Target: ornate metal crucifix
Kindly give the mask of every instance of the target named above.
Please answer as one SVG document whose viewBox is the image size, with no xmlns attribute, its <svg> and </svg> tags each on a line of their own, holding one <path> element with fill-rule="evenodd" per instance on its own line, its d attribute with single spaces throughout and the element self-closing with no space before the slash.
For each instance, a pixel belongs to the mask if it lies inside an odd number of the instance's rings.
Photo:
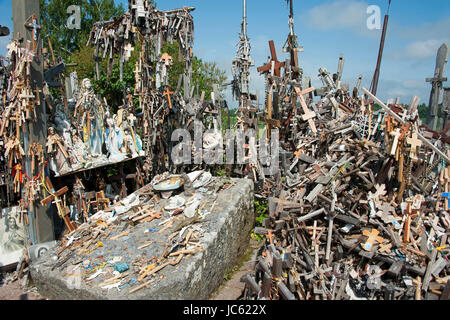
<svg viewBox="0 0 450 320">
<path fill-rule="evenodd" d="M 26 20 L 28 21 L 24 23 L 25 27 L 29 29 L 32 29 L 33 48 L 33 52 L 36 53 L 37 53 L 37 49 L 38 45 L 37 43 L 38 37 L 38 32 L 42 30 L 43 28 L 42 26 L 38 24 L 38 20 L 35 14 L 33 14 Z M 30 21 L 31 19 L 31 23 Z"/>
</svg>

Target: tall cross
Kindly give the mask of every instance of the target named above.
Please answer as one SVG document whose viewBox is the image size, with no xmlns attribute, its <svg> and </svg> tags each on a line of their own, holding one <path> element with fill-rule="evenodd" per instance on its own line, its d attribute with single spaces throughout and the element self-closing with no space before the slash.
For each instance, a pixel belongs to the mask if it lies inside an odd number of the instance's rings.
<svg viewBox="0 0 450 320">
<path fill-rule="evenodd" d="M 260 117 L 260 120 L 265 122 L 267 126 L 267 138 L 270 142 L 271 138 L 271 130 L 272 126 L 276 127 L 280 127 L 282 123 L 278 120 L 272 119 L 272 88 L 271 88 L 268 94 L 267 101 L 267 107 L 266 105 L 267 111 L 267 116 L 265 117 Z"/>
<path fill-rule="evenodd" d="M 277 55 L 275 47 L 274 42 L 273 40 L 269 40 L 269 45 L 271 53 L 271 57 L 270 61 L 266 64 L 256 69 L 260 73 L 262 73 L 267 72 L 273 70 L 273 72 L 276 77 L 280 77 L 281 75 L 281 68 L 285 68 L 285 63 L 279 62 L 277 59 Z"/>
<path fill-rule="evenodd" d="M 37 22 L 38 19 L 37 18 L 35 14 L 32 14 L 27 20 L 27 21 L 31 20 L 31 24 L 30 22 L 27 22 L 23 25 L 29 29 L 32 29 L 33 45 L 33 50 L 36 54 L 37 50 L 37 35 L 40 30 L 42 30 L 42 26 L 40 26 Z"/>
<path fill-rule="evenodd" d="M 416 160 L 418 160 L 417 155 L 417 147 L 421 147 L 423 143 L 422 142 L 422 141 L 418 139 L 418 136 L 416 132 L 414 132 L 411 138 L 407 138 L 407 142 L 410 146 L 411 145 L 410 155 L 411 159 Z"/>
<path fill-rule="evenodd" d="M 305 100 L 304 95 L 305 95 L 316 90 L 312 87 L 305 90 L 301 91 L 299 87 L 295 87 L 296 92 L 302 106 L 304 113 L 302 117 L 303 120 L 308 122 L 310 126 L 312 131 L 316 134 L 317 133 L 317 129 L 313 120 L 314 117 L 316 117 L 316 113 L 313 111 L 309 110 Z"/>
<path fill-rule="evenodd" d="M 427 78 L 426 81 L 431 83 L 432 87 L 428 109 L 427 119 L 428 127 L 433 130 L 437 130 L 438 114 L 439 102 L 441 98 L 442 88 L 443 83 L 448 80 L 445 76 L 445 71 L 448 60 L 449 50 L 448 44 L 444 43 L 439 49 L 437 55 L 436 62 L 435 73 L 433 78 Z"/>
</svg>

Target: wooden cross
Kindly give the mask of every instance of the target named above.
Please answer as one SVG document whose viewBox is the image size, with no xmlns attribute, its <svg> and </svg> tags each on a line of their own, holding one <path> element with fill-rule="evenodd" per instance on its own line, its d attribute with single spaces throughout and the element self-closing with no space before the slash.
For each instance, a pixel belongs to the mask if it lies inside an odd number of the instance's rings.
<svg viewBox="0 0 450 320">
<path fill-rule="evenodd" d="M 89 202 L 96 208 L 97 211 L 103 210 L 109 207 L 110 203 L 110 199 L 108 197 L 107 199 L 103 190 L 99 192 L 96 192 L 95 195 L 96 201 Z"/>
<path fill-rule="evenodd" d="M 43 91 L 41 90 L 37 87 L 36 87 L 34 91 L 35 91 L 35 101 L 36 105 L 40 106 L 40 93 Z"/>
<path fill-rule="evenodd" d="M 301 91 L 299 87 L 295 87 L 295 90 L 302 106 L 304 113 L 302 117 L 303 120 L 308 122 L 312 130 L 315 134 L 317 133 L 317 129 L 313 120 L 313 118 L 317 116 L 316 115 L 314 111 L 309 110 L 305 100 L 304 95 L 305 95 L 314 91 L 315 89 L 312 87 L 305 90 Z"/>
<path fill-rule="evenodd" d="M 33 94 L 31 89 L 29 88 L 24 88 L 18 98 L 22 100 L 22 106 L 26 111 L 26 119 L 31 119 L 30 113 L 31 111 L 31 105 L 32 107 L 31 99 L 35 100 L 35 96 Z M 35 113 L 33 108 L 33 114 L 35 117 Z"/>
<path fill-rule="evenodd" d="M 276 127 L 281 127 L 281 122 L 272 118 L 272 90 L 271 88 L 269 94 L 268 92 L 267 105 L 267 117 L 260 117 L 260 120 L 265 122 L 267 126 L 267 138 L 270 142 L 271 138 L 271 129 L 273 126 Z"/>
<path fill-rule="evenodd" d="M 418 139 L 418 136 L 416 132 L 414 132 L 411 138 L 407 138 L 407 143 L 411 146 L 410 155 L 411 159 L 416 160 L 418 160 L 417 155 L 417 147 L 421 147 L 423 145 L 422 141 Z"/>
<path fill-rule="evenodd" d="M 270 39 L 269 44 L 271 54 L 271 58 L 269 62 L 263 66 L 262 66 L 256 69 L 260 73 L 269 72 L 267 71 L 273 70 L 273 74 L 277 77 L 281 77 L 281 68 L 285 68 L 285 63 L 279 62 L 277 59 L 277 55 L 274 43 L 274 41 Z"/>
<path fill-rule="evenodd" d="M 170 95 L 175 93 L 173 91 L 172 93 L 169 89 L 169 87 L 167 87 L 165 92 L 164 95 L 165 96 L 167 96 L 169 104 L 169 108 L 172 109 L 172 104 Z"/>
<path fill-rule="evenodd" d="M 389 134 L 389 135 L 394 136 L 394 140 L 392 145 L 391 154 L 392 156 L 396 155 L 397 148 L 398 146 L 399 138 L 401 135 L 400 129 L 398 127 L 395 131 L 391 131 Z"/>
<path fill-rule="evenodd" d="M 273 235 L 272 230 L 269 229 L 267 234 L 266 237 L 267 238 L 269 239 L 271 245 L 272 243 L 273 245 L 273 241 L 274 233 Z"/>
<path fill-rule="evenodd" d="M 51 202 L 55 203 L 57 207 L 58 213 L 63 220 L 64 220 L 65 224 L 70 232 L 76 230 L 76 226 L 70 221 L 67 210 L 66 210 L 64 205 L 61 205 L 62 201 L 60 199 L 61 196 L 65 194 L 69 190 L 67 186 L 55 192 L 53 186 L 50 181 L 50 180 L 47 176 L 45 179 L 47 185 L 50 189 L 52 193 L 51 195 L 40 201 L 42 206 Z"/>
<path fill-rule="evenodd" d="M 363 249 L 366 251 L 370 252 L 372 249 L 375 242 L 381 243 L 385 240 L 383 238 L 378 236 L 379 235 L 379 231 L 375 229 L 371 229 L 373 230 L 370 233 L 368 230 L 364 230 L 363 233 L 363 235 L 368 237 L 368 240 L 367 238 L 366 243 L 362 244 Z"/>
<path fill-rule="evenodd" d="M 169 54 L 168 56 L 168 53 L 164 53 L 161 57 L 161 61 L 163 61 L 165 65 L 170 65 L 173 59 L 172 58 Z"/>
<path fill-rule="evenodd" d="M 128 61 L 131 56 L 132 51 L 134 51 L 134 47 L 132 47 L 131 43 L 128 43 L 124 48 L 124 60 L 127 61 Z"/>
<path fill-rule="evenodd" d="M 32 29 L 33 43 L 33 50 L 36 54 L 37 50 L 37 36 L 39 31 L 42 30 L 42 26 L 40 26 L 37 22 L 38 19 L 37 18 L 35 14 L 33 14 L 26 20 L 29 21 L 31 20 L 31 24 L 30 22 L 27 22 L 24 24 L 26 28 L 31 29 Z"/>
</svg>

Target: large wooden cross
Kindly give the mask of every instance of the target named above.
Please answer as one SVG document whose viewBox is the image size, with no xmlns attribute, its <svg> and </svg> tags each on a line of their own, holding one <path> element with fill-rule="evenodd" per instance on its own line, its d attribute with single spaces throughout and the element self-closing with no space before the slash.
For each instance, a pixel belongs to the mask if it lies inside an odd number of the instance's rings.
<svg viewBox="0 0 450 320">
<path fill-rule="evenodd" d="M 270 39 L 269 44 L 271 54 L 271 58 L 269 62 L 266 64 L 262 66 L 257 68 L 257 72 L 262 73 L 270 71 L 273 69 L 274 74 L 277 78 L 281 76 L 281 68 L 285 68 L 285 63 L 277 60 L 277 55 L 274 43 L 274 41 Z"/>
<path fill-rule="evenodd" d="M 66 208 L 62 202 L 60 198 L 63 195 L 69 190 L 67 186 L 57 191 L 54 191 L 53 185 L 48 177 L 45 178 L 47 186 L 51 189 L 52 194 L 40 201 L 42 206 L 51 202 L 55 203 L 57 207 L 58 213 L 63 220 L 64 220 L 65 224 L 70 232 L 71 232 L 77 229 L 76 227 L 70 220 L 68 213 L 70 213 L 70 210 L 66 210 Z"/>
<path fill-rule="evenodd" d="M 316 113 L 313 111 L 309 110 L 305 100 L 304 95 L 305 95 L 316 90 L 312 87 L 301 91 L 299 87 L 295 87 L 295 90 L 302 106 L 304 113 L 302 117 L 303 120 L 308 122 L 312 130 L 315 134 L 317 133 L 317 129 L 313 120 L 314 117 L 316 117 Z"/>
<path fill-rule="evenodd" d="M 267 101 L 267 107 L 266 105 L 267 112 L 267 116 L 265 117 L 260 117 L 260 121 L 262 121 L 266 123 L 267 127 L 267 138 L 270 142 L 271 138 L 271 131 L 272 127 L 277 127 L 277 128 L 281 127 L 281 122 L 278 120 L 272 119 L 272 99 L 273 97 L 271 89 L 268 94 Z"/>
</svg>

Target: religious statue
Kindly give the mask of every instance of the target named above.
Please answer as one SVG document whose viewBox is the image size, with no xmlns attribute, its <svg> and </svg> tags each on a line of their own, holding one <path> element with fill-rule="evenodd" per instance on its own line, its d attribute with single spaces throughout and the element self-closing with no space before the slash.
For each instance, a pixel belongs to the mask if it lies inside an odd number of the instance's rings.
<svg viewBox="0 0 450 320">
<path fill-rule="evenodd" d="M 65 148 L 63 143 L 63 139 L 56 133 L 54 127 L 49 127 L 48 130 L 47 144 L 46 142 L 47 151 L 50 156 L 50 160 L 49 165 L 50 169 L 55 172 L 56 175 L 58 175 L 62 172 L 70 172 L 70 165 L 68 161 L 69 156 Z"/>
<path fill-rule="evenodd" d="M 110 115 L 109 110 L 106 113 L 106 123 L 107 127 L 105 131 L 104 136 L 105 144 L 109 154 L 109 160 L 113 162 L 119 162 L 123 161 L 126 157 L 120 150 L 122 147 L 124 142 L 124 138 L 122 133 L 120 129 L 116 125 L 113 118 Z"/>
<path fill-rule="evenodd" d="M 86 143 L 92 156 L 97 157 L 102 155 L 103 136 L 102 132 L 103 126 L 103 118 L 104 114 L 102 105 L 94 93 L 90 79 L 85 78 L 82 82 L 80 97 L 75 107 L 75 117 L 77 117 L 78 130 L 82 132 L 84 142 Z"/>
<path fill-rule="evenodd" d="M 77 163 L 81 165 L 85 163 L 86 162 L 87 154 L 87 148 L 80 137 L 79 137 L 76 129 L 72 129 L 71 133 L 72 135 L 72 146 L 71 150 L 73 155 L 76 159 Z"/>
</svg>

